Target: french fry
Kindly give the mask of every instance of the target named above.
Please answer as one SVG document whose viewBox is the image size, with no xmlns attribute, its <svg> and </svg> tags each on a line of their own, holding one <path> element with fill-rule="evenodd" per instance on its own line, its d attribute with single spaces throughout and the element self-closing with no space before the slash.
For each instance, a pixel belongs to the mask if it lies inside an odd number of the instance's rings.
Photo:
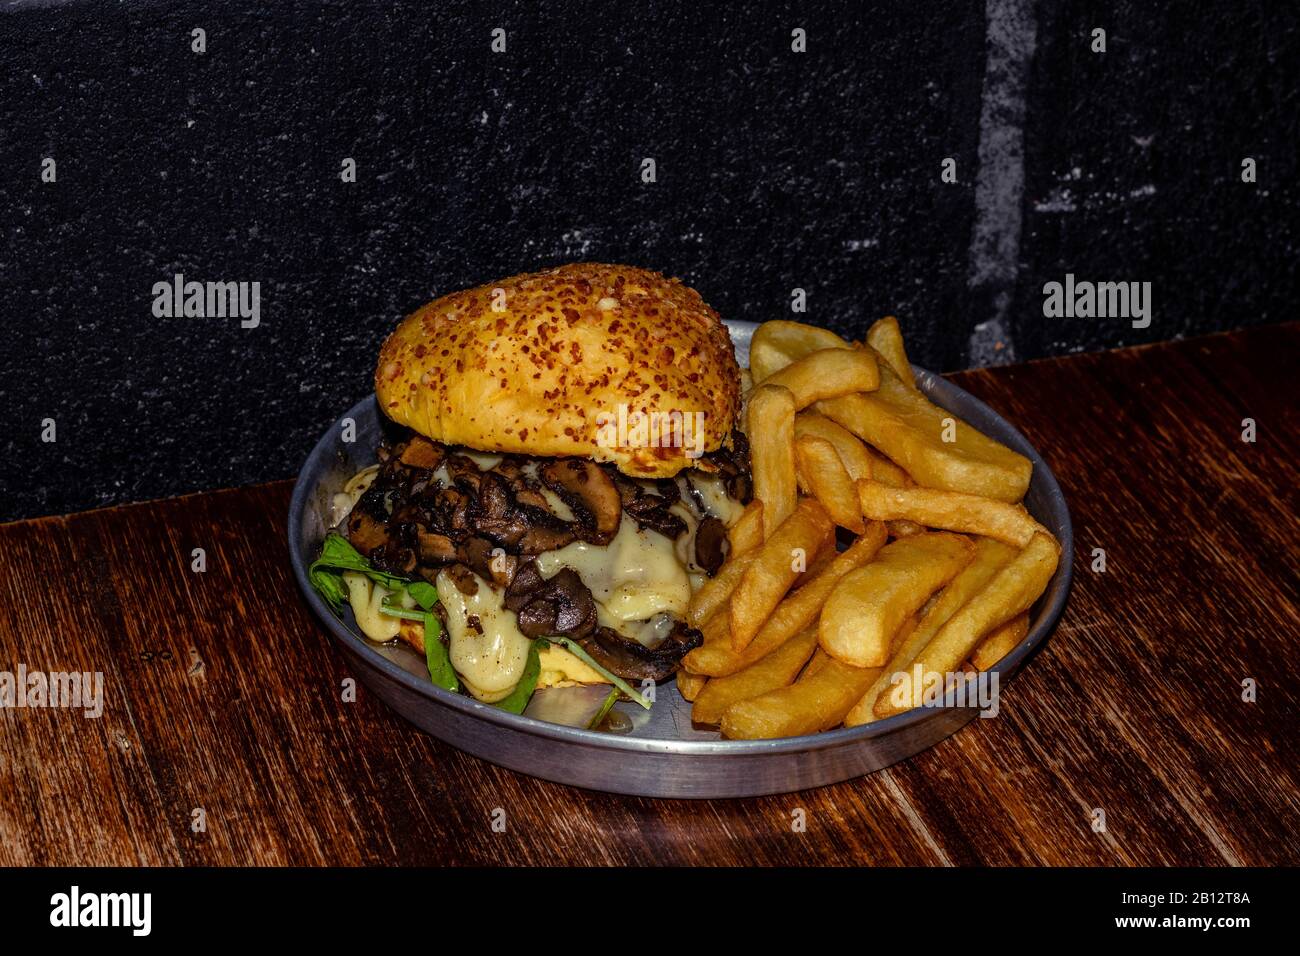
<svg viewBox="0 0 1300 956">
<path fill-rule="evenodd" d="M 886 525 L 891 536 L 896 539 L 903 538 L 922 533 L 926 530 L 925 527 L 912 521 L 899 519 L 887 522 Z"/>
<path fill-rule="evenodd" d="M 809 674 L 808 668 L 794 684 L 733 704 L 722 716 L 721 729 L 724 736 L 733 739 L 765 739 L 814 733 L 840 725 L 848 711 L 878 675 L 880 668 L 858 668 L 826 655 Z"/>
<path fill-rule="evenodd" d="M 873 477 L 872 456 L 860 439 L 848 430 L 811 410 L 806 410 L 795 414 L 795 434 L 796 442 L 804 438 L 816 438 L 831 442 L 850 476 L 854 481 Z"/>
<path fill-rule="evenodd" d="M 846 574 L 869 563 L 885 544 L 886 534 L 882 524 L 873 522 L 845 551 L 834 555 L 830 563 L 816 576 L 791 594 L 777 606 L 754 639 L 754 643 L 771 642 L 778 644 L 815 622 L 818 615 L 835 586 Z"/>
<path fill-rule="evenodd" d="M 691 671 L 712 676 L 726 676 L 757 660 L 783 644 L 796 634 L 816 623 L 818 614 L 835 585 L 845 574 L 868 563 L 885 543 L 886 533 L 882 524 L 874 522 L 868 524 L 865 533 L 859 537 L 842 553 L 831 555 L 832 560 L 804 584 L 787 595 L 771 614 L 751 643 L 743 652 L 737 653 L 731 648 L 728 611 L 726 637 L 712 636 L 707 625 L 703 628 L 704 644 L 688 653 L 684 659 L 685 664 Z"/>
<path fill-rule="evenodd" d="M 679 669 L 676 674 L 675 680 L 679 692 L 685 701 L 695 701 L 704 689 L 710 679 L 705 676 L 694 674 L 684 669 Z"/>
<path fill-rule="evenodd" d="M 791 587 L 791 592 L 801 587 L 819 575 L 822 571 L 836 556 L 835 528 L 831 525 L 831 532 L 819 544 L 815 553 L 809 552 L 807 556 L 808 559 L 805 570 L 799 573 Z"/>
<path fill-rule="evenodd" d="M 995 665 L 1021 642 L 1028 633 L 1029 625 L 1028 613 L 1024 613 L 996 628 L 983 638 L 971 654 L 970 663 L 979 671 L 986 671 Z"/>
<path fill-rule="evenodd" d="M 911 365 L 907 357 L 902 336 L 897 319 L 891 315 L 878 320 L 869 328 L 866 339 L 868 345 L 881 355 L 901 381 L 909 387 L 915 388 L 915 380 Z"/>
<path fill-rule="evenodd" d="M 921 392 L 904 384 L 886 364 L 880 367 L 881 384 L 877 390 L 818 401 L 815 410 L 853 432 L 870 445 L 877 448 L 922 486 L 979 495 L 1009 502 L 1021 501 L 1028 487 L 1032 466 L 1028 459 L 988 437 L 950 413 L 931 403 Z"/>
<path fill-rule="evenodd" d="M 918 623 L 934 606 L 942 595 L 953 584 L 951 582 L 939 591 L 932 594 L 917 612 Z M 976 552 L 978 556 L 979 544 L 982 539 L 975 539 Z M 958 580 L 967 569 L 962 570 L 954 581 Z M 1015 549 L 1010 549 L 1013 554 Z"/>
<path fill-rule="evenodd" d="M 860 392 L 874 391 L 879 385 L 880 377 L 878 362 L 874 353 L 867 349 L 845 349 L 834 346 L 809 353 L 764 379 L 764 385 L 782 386 L 790 390 L 794 398 L 796 410 L 804 409 L 818 400 Z"/>
<path fill-rule="evenodd" d="M 836 660 L 819 647 L 816 653 L 809 662 L 801 677 L 811 677 L 828 662 Z M 915 629 L 918 623 L 918 616 L 914 614 L 905 621 L 899 628 L 891 642 L 891 651 L 904 641 Z"/>
<path fill-rule="evenodd" d="M 880 676 L 845 719 L 846 726 L 855 726 L 887 715 L 883 710 L 878 714 L 874 710 L 883 690 L 888 686 L 893 675 L 908 668 L 916 656 L 953 614 L 990 581 L 996 572 L 1016 555 L 1016 550 L 1000 542 L 985 538 L 977 538 L 974 543 L 975 551 L 971 560 L 923 609 L 916 629 L 891 649 L 890 659 Z"/>
<path fill-rule="evenodd" d="M 882 521 L 907 520 L 932 528 L 975 534 L 996 539 L 1019 548 L 1025 547 L 1035 534 L 1046 530 L 1020 506 L 976 495 L 925 488 L 891 488 L 881 483 L 869 480 L 857 482 L 857 490 L 862 514 L 869 518 Z"/>
<path fill-rule="evenodd" d="M 730 647 L 730 614 L 729 600 L 718 608 L 703 622 L 699 626 L 703 639 L 702 647 L 712 644 Z M 686 664 L 687 669 L 699 673 L 705 673 L 693 668 Z"/>
<path fill-rule="evenodd" d="M 914 484 L 902 469 L 886 458 L 869 448 L 851 431 L 812 410 L 804 410 L 796 414 L 795 431 L 796 439 L 807 436 L 822 438 L 832 443 L 839 454 L 842 462 L 854 481 L 869 478 L 893 487 L 906 487 Z"/>
<path fill-rule="evenodd" d="M 949 619 L 913 660 L 911 667 L 892 676 L 891 687 L 882 693 L 877 703 L 876 712 L 885 711 L 884 717 L 919 705 L 926 675 L 934 673 L 944 675 L 954 672 L 978 645 L 980 640 L 996 628 L 1026 611 L 1044 591 L 1058 564 L 1060 547 L 1051 535 L 1040 533 L 1015 557 L 995 573 L 992 579 Z M 916 684 L 915 673 L 918 668 L 922 677 L 922 685 Z"/>
<path fill-rule="evenodd" d="M 810 678 L 829 661 L 835 660 L 818 646 L 799 676 L 801 678 L 807 677 Z"/>
<path fill-rule="evenodd" d="M 749 552 L 761 544 L 764 538 L 763 523 L 763 506 L 760 500 L 751 500 L 727 532 L 730 545 L 729 557 L 734 558 Z"/>
<path fill-rule="evenodd" d="M 789 590 L 800 573 L 795 558 L 801 551 L 805 562 L 810 562 L 816 551 L 827 539 L 832 529 L 831 521 L 824 508 L 814 499 L 804 498 L 792 513 L 768 538 L 744 572 L 731 596 L 730 617 L 732 648 L 738 652 L 744 650 Z"/>
<path fill-rule="evenodd" d="M 692 596 L 687 607 L 686 619 L 688 624 L 698 628 L 705 621 L 720 607 L 724 605 L 749 565 L 754 559 L 756 552 L 751 551 L 744 554 L 729 558 L 712 578 L 707 579 Z"/>
<path fill-rule="evenodd" d="M 793 396 L 789 390 L 779 386 L 761 385 L 751 393 L 746 412 L 746 433 L 750 442 L 751 467 L 754 497 L 762 501 L 765 537 L 769 537 L 794 510 L 797 498 L 797 486 L 794 461 L 793 430 L 795 408 Z"/>
<path fill-rule="evenodd" d="M 806 436 L 795 440 L 797 473 L 803 485 L 826 509 L 834 523 L 860 535 L 865 528 L 854 485 L 833 444 L 826 440 L 811 436 Z"/>
<path fill-rule="evenodd" d="M 916 484 L 906 472 L 887 458 L 871 449 L 867 448 L 871 463 L 872 479 L 892 487 L 909 487 Z"/>
<path fill-rule="evenodd" d="M 718 724 L 724 712 L 733 704 L 791 684 L 817 647 L 817 636 L 815 628 L 809 628 L 758 660 L 729 676 L 712 679 L 699 695 L 693 699 L 692 720 L 697 723 Z"/>
<path fill-rule="evenodd" d="M 890 641 L 890 654 L 892 655 L 910 636 L 916 629 L 919 624 L 920 616 L 920 612 L 918 611 L 907 618 L 898 628 L 895 632 Z"/>
<path fill-rule="evenodd" d="M 1059 561 L 1059 545 L 1021 504 L 1031 476 L 1031 462 L 930 402 L 918 388 L 897 320 L 889 315 L 872 324 L 863 344 L 850 343 L 826 329 L 785 321 L 763 323 L 751 339 L 745 414 L 755 498 L 729 530 L 728 560 L 692 597 L 686 618 L 703 632 L 704 642 L 685 656 L 677 681 L 697 723 L 719 724 L 724 736 L 741 740 L 792 736 L 869 722 L 910 707 L 933 682 L 911 688 L 913 664 L 927 672 L 986 671 L 1022 641 L 1028 629 L 1028 609 L 1045 588 Z M 843 555 L 834 551 L 836 525 L 858 535 Z M 805 570 L 797 572 L 796 549 L 806 556 Z"/>
<path fill-rule="evenodd" d="M 963 536 L 942 532 L 928 532 L 897 540 L 881 549 L 873 562 L 844 576 L 836 585 L 822 611 L 819 622 L 819 645 L 839 660 L 860 668 L 880 667 L 888 662 L 890 641 L 897 630 L 909 616 L 917 611 L 932 593 L 952 579 L 973 558 L 974 545 Z"/>
<path fill-rule="evenodd" d="M 755 332 L 751 341 L 749 366 L 753 383 L 758 384 L 777 371 L 803 356 L 820 349 L 833 348 L 851 349 L 853 345 L 829 330 L 792 321 L 776 320 L 762 323 Z"/>
</svg>

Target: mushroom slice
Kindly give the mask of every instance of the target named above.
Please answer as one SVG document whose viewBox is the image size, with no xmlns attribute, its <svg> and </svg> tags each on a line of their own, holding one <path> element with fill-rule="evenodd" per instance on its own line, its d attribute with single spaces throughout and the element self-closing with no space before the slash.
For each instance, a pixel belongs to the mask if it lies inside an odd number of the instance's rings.
<svg viewBox="0 0 1300 956">
<path fill-rule="evenodd" d="M 511 509 L 512 503 L 506 480 L 498 475 L 488 472 L 480 475 L 477 502 L 480 513 L 486 518 L 499 519 L 505 516 Z"/>
<path fill-rule="evenodd" d="M 412 467 L 431 471 L 437 469 L 446 453 L 445 447 L 435 443 L 420 435 L 415 435 L 401 448 L 399 459 L 402 464 Z"/>
<path fill-rule="evenodd" d="M 626 511 L 642 530 L 652 530 L 674 540 L 687 532 L 688 528 L 684 519 L 668 510 L 672 503 L 659 496 L 646 494 L 627 506 Z"/>
<path fill-rule="evenodd" d="M 417 536 L 420 561 L 437 564 L 446 563 L 457 559 L 458 553 L 455 543 L 446 535 L 420 531 Z"/>
<path fill-rule="evenodd" d="M 386 525 L 365 512 L 355 510 L 348 522 L 348 537 L 351 544 L 363 555 L 368 555 L 391 542 Z"/>
<path fill-rule="evenodd" d="M 455 483 L 462 488 L 474 492 L 478 491 L 482 473 L 477 464 L 468 456 L 461 454 L 448 454 L 444 460 L 448 474 Z"/>
<path fill-rule="evenodd" d="M 559 549 L 573 542 L 577 536 L 575 525 L 561 522 L 551 517 L 549 512 L 528 510 L 522 507 L 519 511 L 528 519 L 527 528 L 518 542 L 518 550 L 521 555 L 532 556 Z"/>
<path fill-rule="evenodd" d="M 664 680 L 675 672 L 686 653 L 702 644 L 703 638 L 698 630 L 678 622 L 670 634 L 654 648 L 648 648 L 636 641 L 625 637 L 608 627 L 600 626 L 584 637 L 574 638 L 601 665 L 619 676 L 631 681 L 652 680 L 657 681 Z"/>
<path fill-rule="evenodd" d="M 519 559 L 494 546 L 493 542 L 483 537 L 472 536 L 459 546 L 458 553 L 462 562 L 467 565 L 479 576 L 493 582 L 500 587 L 507 587 L 513 578 Z"/>
<path fill-rule="evenodd" d="M 539 475 L 542 481 L 563 500 L 580 519 L 581 530 L 579 537 L 593 544 L 601 545 L 608 544 L 617 532 L 621 521 L 622 504 L 619 492 L 610 476 L 593 461 L 579 458 L 562 458 L 548 461 L 539 468 Z"/>
<path fill-rule="evenodd" d="M 725 546 L 727 539 L 726 528 L 720 519 L 711 516 L 703 519 L 697 529 L 694 542 L 695 564 L 706 572 L 710 576 L 714 576 L 723 563 L 725 558 Z"/>
<path fill-rule="evenodd" d="M 597 622 L 596 606 L 590 591 L 572 569 L 565 568 L 529 592 L 520 594 L 520 589 L 507 590 L 506 607 L 516 606 L 519 630 L 527 637 L 538 637 L 562 635 L 579 639 L 588 635 L 595 629 Z"/>
</svg>

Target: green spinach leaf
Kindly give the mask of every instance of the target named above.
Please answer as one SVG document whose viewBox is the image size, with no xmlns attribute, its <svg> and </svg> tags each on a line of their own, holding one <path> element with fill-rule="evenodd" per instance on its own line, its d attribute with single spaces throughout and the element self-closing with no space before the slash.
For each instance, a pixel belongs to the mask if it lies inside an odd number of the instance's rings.
<svg viewBox="0 0 1300 956">
<path fill-rule="evenodd" d="M 308 572 L 309 581 L 336 613 L 341 613 L 346 596 L 346 591 L 341 572 L 354 571 L 365 574 L 372 580 L 393 591 L 399 591 L 414 583 L 430 587 L 426 582 L 410 582 L 404 578 L 374 569 L 366 558 L 362 555 L 341 535 L 331 531 L 325 538 L 321 554 L 310 566 Z M 413 595 L 419 604 L 421 599 Z"/>
<path fill-rule="evenodd" d="M 505 698 L 493 705 L 503 710 L 516 714 L 522 714 L 535 690 L 540 673 L 540 648 L 546 644 L 545 639 L 538 639 L 531 644 L 523 675 L 513 691 Z"/>
<path fill-rule="evenodd" d="M 430 611 L 439 601 L 436 587 L 425 581 L 414 581 L 406 586 L 407 592 L 423 610 Z"/>
<path fill-rule="evenodd" d="M 454 692 L 459 690 L 459 681 L 449 658 L 448 650 L 441 640 L 441 624 L 436 614 L 431 611 L 424 611 L 424 640 L 427 666 L 431 680 L 435 685 Z"/>
<path fill-rule="evenodd" d="M 431 680 L 435 685 L 454 692 L 459 691 L 459 680 L 451 664 L 447 650 L 440 639 L 441 624 L 433 609 L 438 602 L 437 590 L 432 584 L 421 580 L 413 581 L 375 569 L 342 535 L 332 532 L 326 536 L 320 557 L 309 567 L 309 581 L 336 613 L 341 613 L 347 596 L 341 572 L 352 571 L 362 573 L 378 584 L 397 594 L 405 590 L 421 610 L 403 608 L 388 601 L 382 602 L 381 611 L 390 616 L 419 621 L 424 624 L 426 662 Z"/>
<path fill-rule="evenodd" d="M 618 689 L 645 709 L 651 709 L 651 702 L 633 688 L 625 681 L 601 666 L 576 642 L 566 637 L 559 636 L 548 639 L 560 644 L 607 679 Z"/>
<path fill-rule="evenodd" d="M 601 707 L 589 723 L 586 729 L 593 730 L 597 730 L 617 700 L 620 695 L 619 688 L 613 687 L 603 702 Z"/>
</svg>

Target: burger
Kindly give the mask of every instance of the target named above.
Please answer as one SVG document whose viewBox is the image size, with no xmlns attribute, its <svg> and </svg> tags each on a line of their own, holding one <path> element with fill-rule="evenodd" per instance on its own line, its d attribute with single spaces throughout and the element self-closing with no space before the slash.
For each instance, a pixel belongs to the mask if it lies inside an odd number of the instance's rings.
<svg viewBox="0 0 1300 956">
<path fill-rule="evenodd" d="M 439 298 L 405 318 L 382 345 L 374 377 L 378 407 L 398 428 L 378 451 L 378 463 L 355 476 L 340 494 L 338 527 L 312 579 L 338 605 L 349 604 L 359 627 L 371 641 L 403 641 L 426 656 L 432 680 L 488 703 L 520 711 L 536 688 L 611 683 L 634 694 L 633 685 L 668 679 L 703 638 L 685 619 L 692 593 L 726 560 L 728 530 L 752 495 L 747 442 L 737 427 L 742 383 L 727 328 L 699 294 L 673 278 L 630 266 L 580 263 L 502 280 Z"/>
</svg>

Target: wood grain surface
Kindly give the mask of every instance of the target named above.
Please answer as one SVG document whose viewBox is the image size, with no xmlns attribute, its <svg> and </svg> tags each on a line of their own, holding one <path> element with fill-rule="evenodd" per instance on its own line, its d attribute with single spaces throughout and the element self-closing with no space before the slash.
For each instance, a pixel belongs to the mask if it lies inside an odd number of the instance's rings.
<svg viewBox="0 0 1300 956">
<path fill-rule="evenodd" d="M 290 481 L 0 526 L 0 669 L 103 671 L 106 686 L 103 717 L 89 720 L 76 710 L 0 709 L 0 864 L 1224 864 L 1300 864 L 1300 622 L 1297 617 L 1297 363 L 1300 323 L 1176 343 L 964 373 L 953 378 L 1016 423 L 1054 466 L 1073 512 L 1077 547 L 1075 587 L 1059 629 L 1003 694 L 1002 711 L 907 762 L 855 782 L 792 795 L 737 801 L 687 802 L 626 798 L 565 788 L 498 769 L 419 734 L 360 689 L 355 704 L 341 700 L 347 669 L 297 594 L 288 565 L 285 531 Z M 206 549 L 207 572 L 190 570 L 193 548 Z M 1246 417 L 1256 421 L 1256 442 L 1241 440 Z M 1106 571 L 1091 571 L 1095 548 L 1105 549 Z M 1245 679 L 1256 682 L 1256 701 L 1242 701 Z M 496 809 L 505 810 L 505 832 L 491 826 Z M 801 808 L 807 831 L 791 826 Z"/>
</svg>

